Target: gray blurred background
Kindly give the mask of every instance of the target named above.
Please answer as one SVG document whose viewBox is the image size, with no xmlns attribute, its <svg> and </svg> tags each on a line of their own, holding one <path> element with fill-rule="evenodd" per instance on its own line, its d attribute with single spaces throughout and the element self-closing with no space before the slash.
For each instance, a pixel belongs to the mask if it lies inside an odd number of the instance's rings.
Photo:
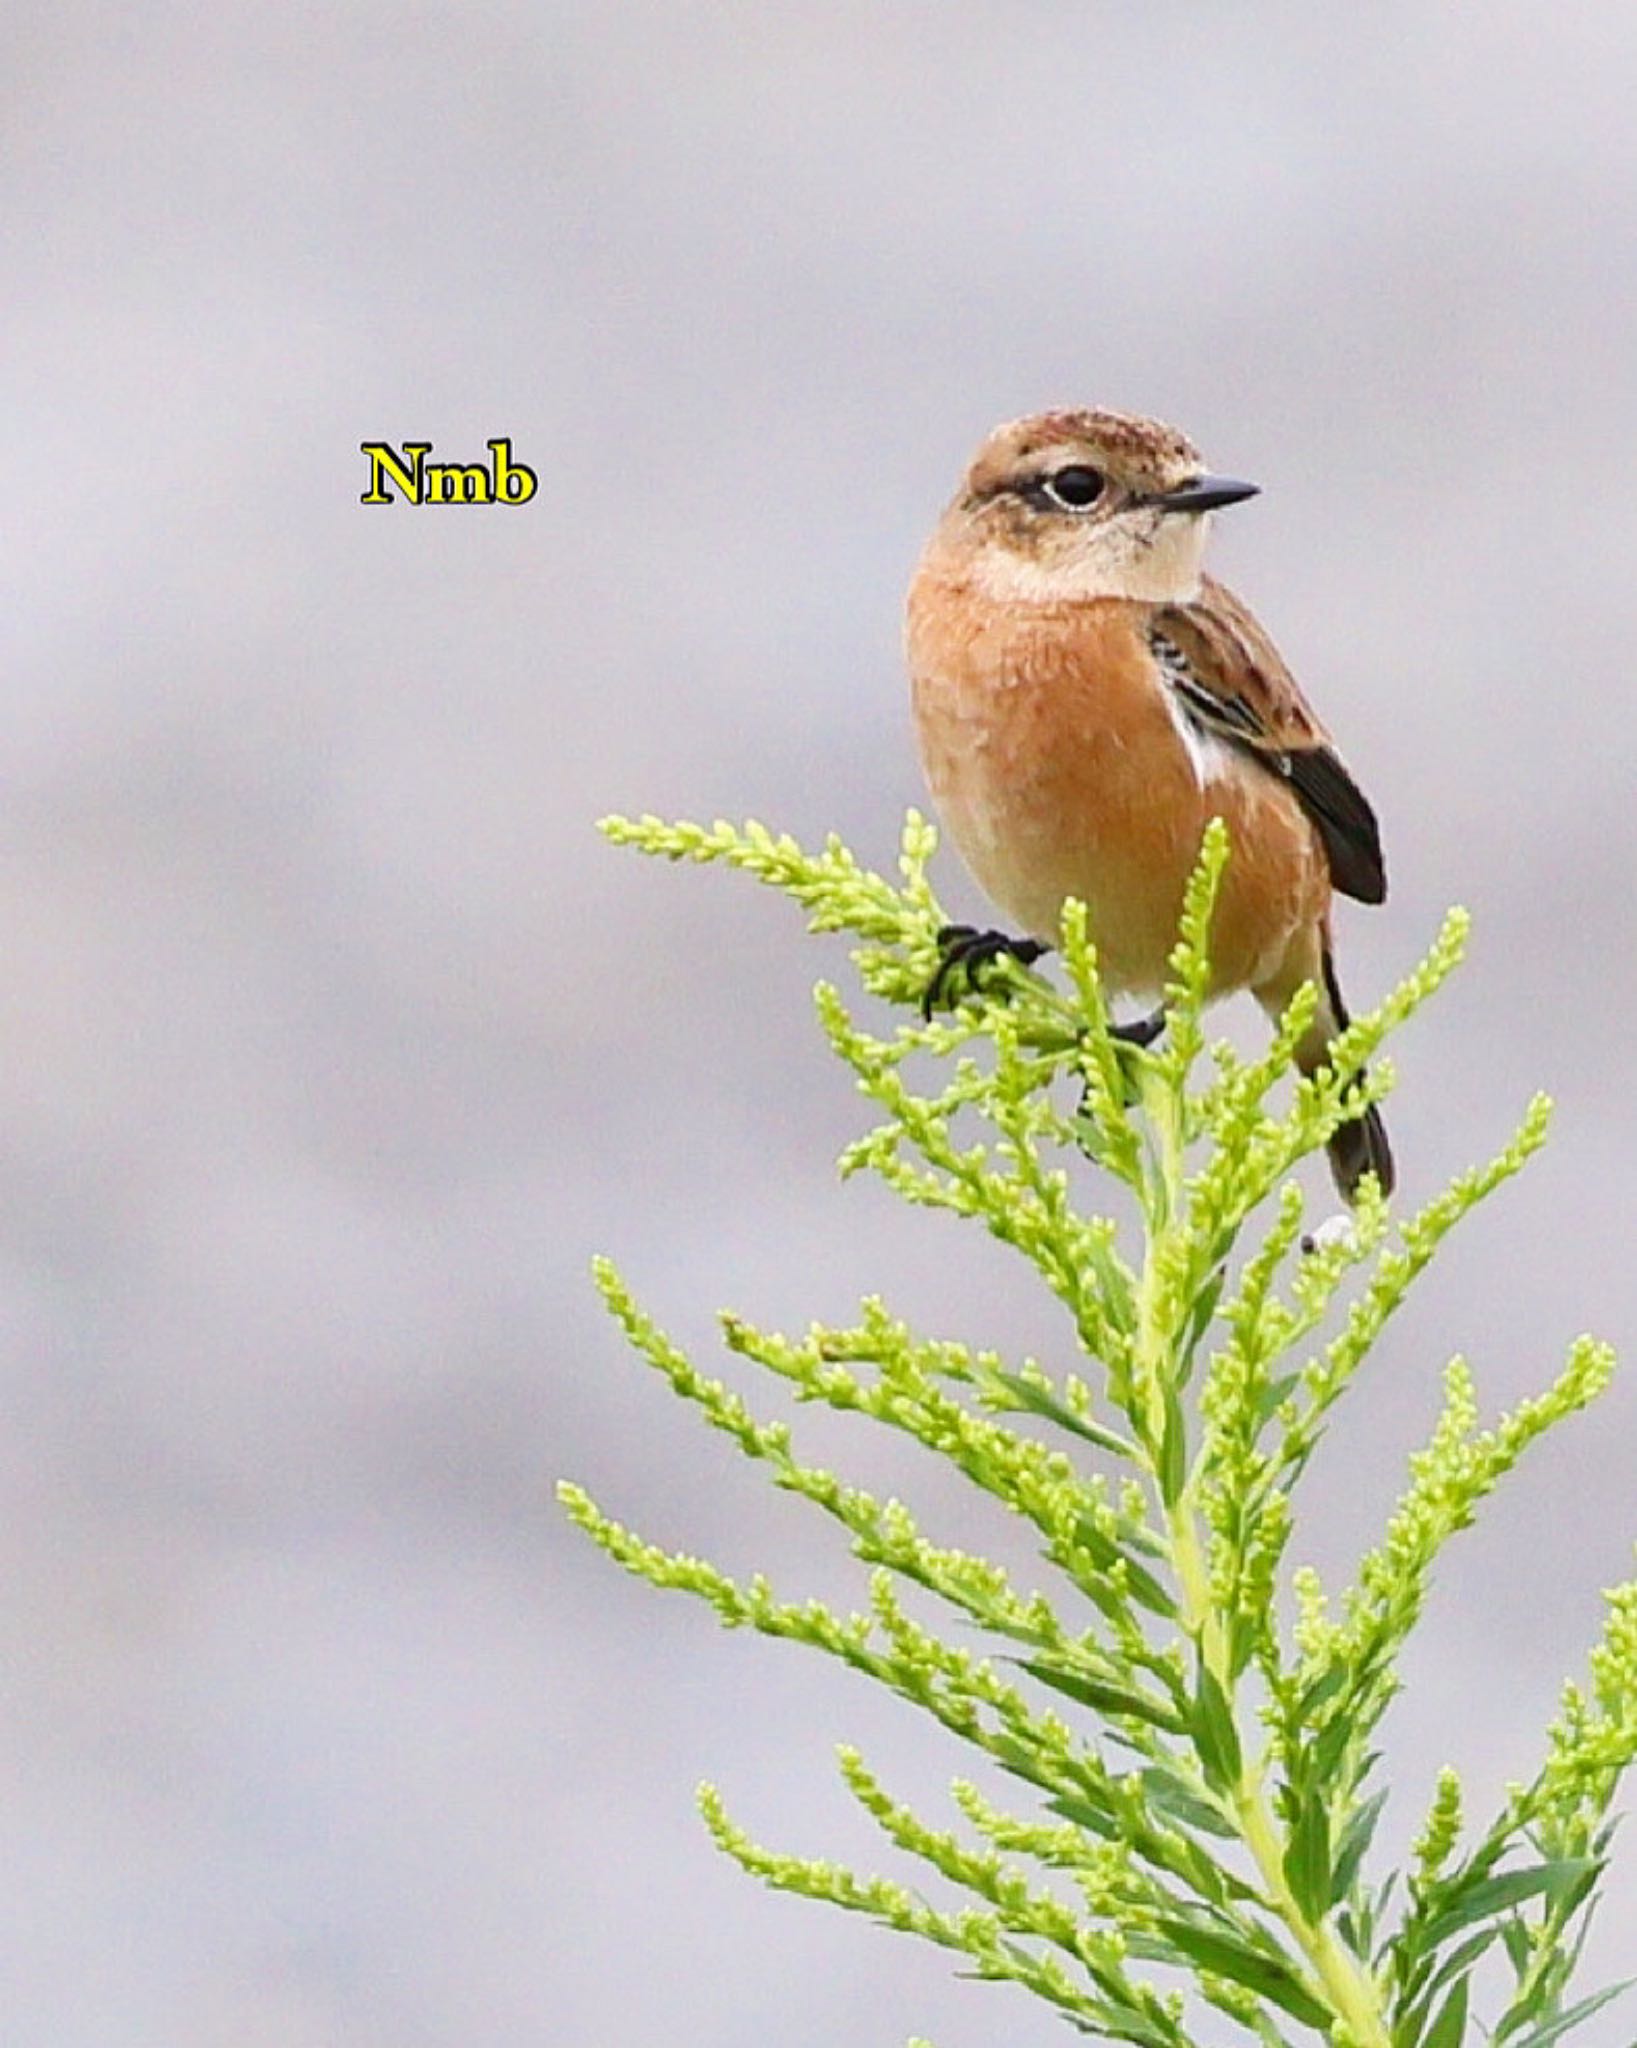
<svg viewBox="0 0 1637 2048">
<path fill-rule="evenodd" d="M 1022 1994 L 954 1982 L 945 1958 L 754 1887 L 708 1847 L 690 1802 L 707 1772 L 764 1840 L 892 1866 L 834 1781 L 832 1743 L 858 1741 L 892 1788 L 938 1804 L 962 1757 L 866 1686 L 622 1578 L 560 1521 L 550 1486 L 569 1472 L 653 1537 L 845 1602 L 859 1581 L 833 1536 L 706 1435 L 622 1351 L 588 1291 L 588 1255 L 615 1252 L 653 1312 L 708 1355 L 718 1305 L 775 1323 L 844 1316 L 871 1287 L 925 1325 L 1063 1358 L 1058 1323 L 998 1251 L 830 1170 L 863 1112 L 811 1026 L 808 986 L 845 963 L 746 882 L 651 866 L 596 839 L 602 811 L 752 815 L 886 859 L 919 785 L 904 718 L 897 608 L 914 552 L 974 443 L 995 419 L 1048 403 L 1106 402 L 1172 417 L 1266 496 L 1219 522 L 1215 560 L 1267 619 L 1384 815 L 1394 900 L 1341 918 L 1348 988 L 1367 1002 L 1418 955 L 1452 900 L 1477 915 L 1469 968 L 1401 1043 L 1394 1127 L 1410 1202 L 1498 1144 L 1535 1086 L 1559 1097 L 1556 1143 L 1446 1254 L 1315 1467 L 1296 1549 L 1340 1579 L 1378 1528 L 1460 1347 L 1493 1408 L 1543 1383 L 1583 1325 L 1636 1349 L 1629 1013 L 1637 991 L 1630 637 L 1637 23 L 1629 4 L 1440 6 L 605 4 L 12 9 L 0 29 L 9 486 L 3 518 L 3 1388 L 0 1440 L 0 2033 L 29 2048 L 487 2048 L 488 2043 L 986 2043 L 1059 2037 Z M 1636 1534 L 1637 1373 L 1537 1455 L 1447 1560 L 1389 1732 L 1389 1848 L 1412 1834 L 1438 1761 L 1462 1763 L 1479 1813 L 1523 1774 Z M 504 433 L 542 478 L 526 510 L 363 509 L 362 438 L 420 439 L 461 460 Z M 806 1419 L 804 1443 L 920 1507 L 934 1535 L 1019 1549 L 914 1449 Z M 1588 1967 L 1599 1983 L 1637 1954 L 1630 1839 Z M 980 908 L 950 857 L 939 878 L 954 908 Z M 1628 2037 L 1616 2006 L 1585 2038 Z"/>
</svg>

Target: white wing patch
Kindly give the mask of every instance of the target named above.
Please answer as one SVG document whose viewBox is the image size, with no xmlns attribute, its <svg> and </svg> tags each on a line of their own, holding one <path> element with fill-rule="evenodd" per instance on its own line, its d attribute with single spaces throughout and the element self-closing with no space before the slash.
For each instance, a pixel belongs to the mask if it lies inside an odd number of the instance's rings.
<svg viewBox="0 0 1637 2048">
<path fill-rule="evenodd" d="M 1230 765 L 1228 745 L 1215 733 L 1203 725 L 1189 708 L 1186 692 L 1197 687 L 1182 651 L 1162 633 L 1150 632 L 1149 645 L 1161 678 L 1165 705 L 1183 744 L 1200 789 L 1227 772 Z"/>
</svg>

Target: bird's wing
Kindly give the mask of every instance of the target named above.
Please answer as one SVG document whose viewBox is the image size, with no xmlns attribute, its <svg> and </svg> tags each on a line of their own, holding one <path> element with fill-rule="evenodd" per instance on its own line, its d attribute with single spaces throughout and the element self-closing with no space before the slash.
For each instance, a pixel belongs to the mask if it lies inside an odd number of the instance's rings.
<svg viewBox="0 0 1637 2048">
<path fill-rule="evenodd" d="M 1370 804 L 1353 781 L 1274 644 L 1247 607 L 1225 586 L 1206 576 L 1195 602 L 1158 608 L 1151 622 L 1150 643 L 1163 674 L 1185 712 L 1203 729 L 1239 746 L 1268 770 L 1288 782 L 1320 833 L 1336 889 L 1368 904 L 1385 899 L 1386 878 L 1377 820 Z"/>
</svg>

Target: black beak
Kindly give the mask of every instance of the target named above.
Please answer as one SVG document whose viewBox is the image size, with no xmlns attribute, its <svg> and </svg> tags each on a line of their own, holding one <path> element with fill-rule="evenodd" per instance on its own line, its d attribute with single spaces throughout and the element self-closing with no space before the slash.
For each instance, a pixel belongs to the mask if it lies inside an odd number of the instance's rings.
<svg viewBox="0 0 1637 2048">
<path fill-rule="evenodd" d="M 1258 494 L 1260 487 L 1254 484 L 1214 475 L 1203 475 L 1173 490 L 1152 495 L 1149 502 L 1169 510 L 1191 513 L 1201 513 L 1248 499 Z"/>
</svg>

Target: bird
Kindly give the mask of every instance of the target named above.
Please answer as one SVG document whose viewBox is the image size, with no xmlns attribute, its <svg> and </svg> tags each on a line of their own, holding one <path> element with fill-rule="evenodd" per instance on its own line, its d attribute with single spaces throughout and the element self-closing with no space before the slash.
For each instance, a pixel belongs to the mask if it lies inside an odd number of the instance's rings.
<svg viewBox="0 0 1637 2048">
<path fill-rule="evenodd" d="M 1335 965 L 1332 896 L 1383 903 L 1387 880 L 1377 818 L 1269 635 L 1243 601 L 1202 567 L 1212 513 L 1257 495 L 1259 486 L 1211 473 L 1188 437 L 1152 417 L 1097 408 L 1040 412 L 1000 425 L 986 437 L 923 551 L 907 595 L 905 647 L 919 755 L 937 812 L 978 885 L 1022 934 L 946 926 L 928 1004 L 941 999 L 954 970 L 1007 951 L 1032 962 L 1057 940 L 1065 898 L 1082 900 L 1104 985 L 1112 995 L 1160 997 L 1187 886 L 1208 820 L 1223 818 L 1231 846 L 1211 929 L 1212 999 L 1248 989 L 1275 1020 L 1305 981 L 1318 987 L 1316 1018 L 1295 1050 L 1299 1071 L 1313 1073 L 1349 1020 Z M 1338 1191 L 1352 1204 L 1367 1173 L 1389 1194 L 1396 1174 L 1381 1112 L 1372 1104 L 1333 1133 L 1327 1155 Z M 1162 1011 L 1119 1030 L 1145 1044 L 1164 1027 Z"/>
</svg>

